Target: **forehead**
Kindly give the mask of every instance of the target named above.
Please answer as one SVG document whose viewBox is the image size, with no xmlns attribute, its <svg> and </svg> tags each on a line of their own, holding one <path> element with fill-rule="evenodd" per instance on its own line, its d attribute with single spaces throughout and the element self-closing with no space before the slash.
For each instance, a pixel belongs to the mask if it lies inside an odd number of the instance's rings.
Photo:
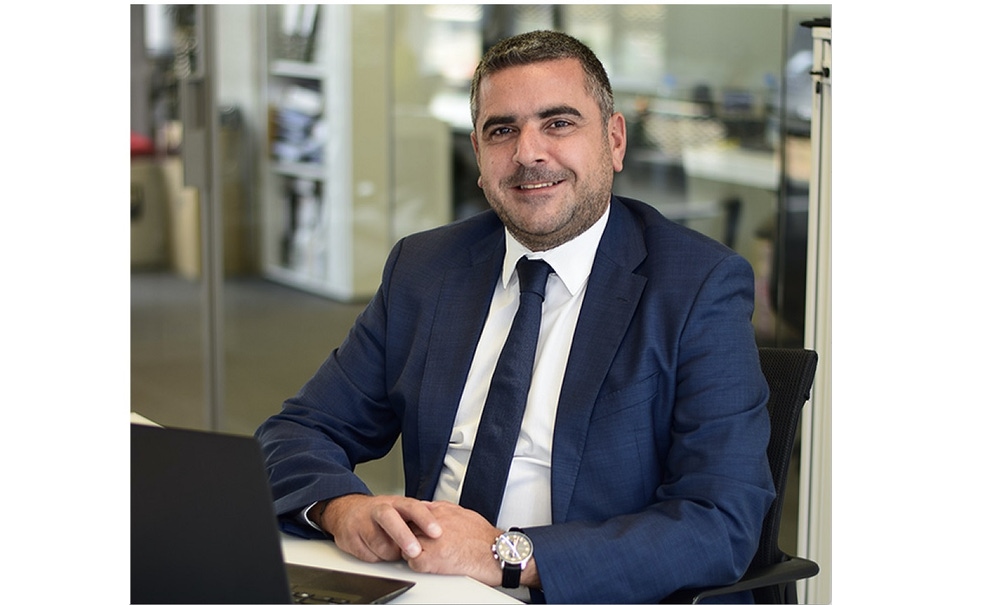
<svg viewBox="0 0 995 605">
<path fill-rule="evenodd" d="M 579 61 L 571 58 L 553 60 L 506 68 L 486 76 L 481 80 L 479 94 L 480 117 L 498 114 L 527 115 L 551 106 L 568 105 L 586 111 L 597 107 L 595 99 L 587 90 L 585 73 Z"/>
</svg>

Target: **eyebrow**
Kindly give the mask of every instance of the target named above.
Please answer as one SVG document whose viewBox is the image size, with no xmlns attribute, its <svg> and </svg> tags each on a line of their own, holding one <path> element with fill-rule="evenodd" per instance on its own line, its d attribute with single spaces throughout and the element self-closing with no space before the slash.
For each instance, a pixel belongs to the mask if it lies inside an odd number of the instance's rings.
<svg viewBox="0 0 995 605">
<path fill-rule="evenodd" d="M 537 114 L 540 119 L 545 119 L 559 115 L 569 115 L 579 117 L 583 117 L 580 111 L 573 107 L 568 105 L 561 105 L 548 108 L 541 111 Z M 481 127 L 481 132 L 485 131 L 494 126 L 498 125 L 514 123 L 517 118 L 513 115 L 504 115 L 502 116 L 493 116 L 484 121 Z"/>
</svg>

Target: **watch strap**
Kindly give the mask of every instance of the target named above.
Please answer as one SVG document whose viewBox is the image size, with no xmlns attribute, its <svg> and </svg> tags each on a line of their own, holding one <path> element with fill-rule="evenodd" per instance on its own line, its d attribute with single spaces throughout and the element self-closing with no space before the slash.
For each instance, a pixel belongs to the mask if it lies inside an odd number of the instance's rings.
<svg viewBox="0 0 995 605">
<path fill-rule="evenodd" d="M 520 565 L 503 563 L 502 561 L 503 570 L 502 587 L 511 589 L 519 587 L 522 569 Z"/>
<path fill-rule="evenodd" d="M 524 565 L 514 564 L 509 564 L 502 561 L 502 569 L 503 573 L 502 582 L 502 587 L 511 589 L 520 587 L 521 573 Z M 511 527 L 508 531 L 521 532 L 521 529 L 517 527 Z"/>
</svg>

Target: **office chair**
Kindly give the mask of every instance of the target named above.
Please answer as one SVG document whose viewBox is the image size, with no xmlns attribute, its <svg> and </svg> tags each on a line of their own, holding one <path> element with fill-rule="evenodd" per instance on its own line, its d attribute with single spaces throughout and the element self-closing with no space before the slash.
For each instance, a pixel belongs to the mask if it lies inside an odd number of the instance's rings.
<svg viewBox="0 0 995 605">
<path fill-rule="evenodd" d="M 809 398 L 817 364 L 817 355 L 814 351 L 801 349 L 760 348 L 760 362 L 771 391 L 767 406 L 771 422 L 771 434 L 767 452 L 776 492 L 775 498 L 764 520 L 759 547 L 746 573 L 738 582 L 725 586 L 681 590 L 669 596 L 663 603 L 697 603 L 704 599 L 751 590 L 756 603 L 786 604 L 797 603 L 796 581 L 815 576 L 819 571 L 818 565 L 813 561 L 785 554 L 778 546 L 778 534 L 784 499 L 784 491 L 798 423 L 803 406 Z"/>
</svg>

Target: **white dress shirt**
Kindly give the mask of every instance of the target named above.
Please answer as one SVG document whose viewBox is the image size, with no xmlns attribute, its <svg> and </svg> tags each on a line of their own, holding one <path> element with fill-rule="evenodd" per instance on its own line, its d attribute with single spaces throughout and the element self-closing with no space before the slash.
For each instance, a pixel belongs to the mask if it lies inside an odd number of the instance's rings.
<svg viewBox="0 0 995 605">
<path fill-rule="evenodd" d="M 553 431 L 560 392 L 573 337 L 596 252 L 608 219 L 607 209 L 601 218 L 584 233 L 570 241 L 550 250 L 532 253 L 505 231 L 506 251 L 501 278 L 495 288 L 489 312 L 468 375 L 455 420 L 441 476 L 434 496 L 435 500 L 458 502 L 467 465 L 493 373 L 519 304 L 518 278 L 514 268 L 521 256 L 544 260 L 556 271 L 548 279 L 532 380 L 524 416 L 497 525 L 501 529 L 551 524 L 550 474 Z"/>
</svg>

